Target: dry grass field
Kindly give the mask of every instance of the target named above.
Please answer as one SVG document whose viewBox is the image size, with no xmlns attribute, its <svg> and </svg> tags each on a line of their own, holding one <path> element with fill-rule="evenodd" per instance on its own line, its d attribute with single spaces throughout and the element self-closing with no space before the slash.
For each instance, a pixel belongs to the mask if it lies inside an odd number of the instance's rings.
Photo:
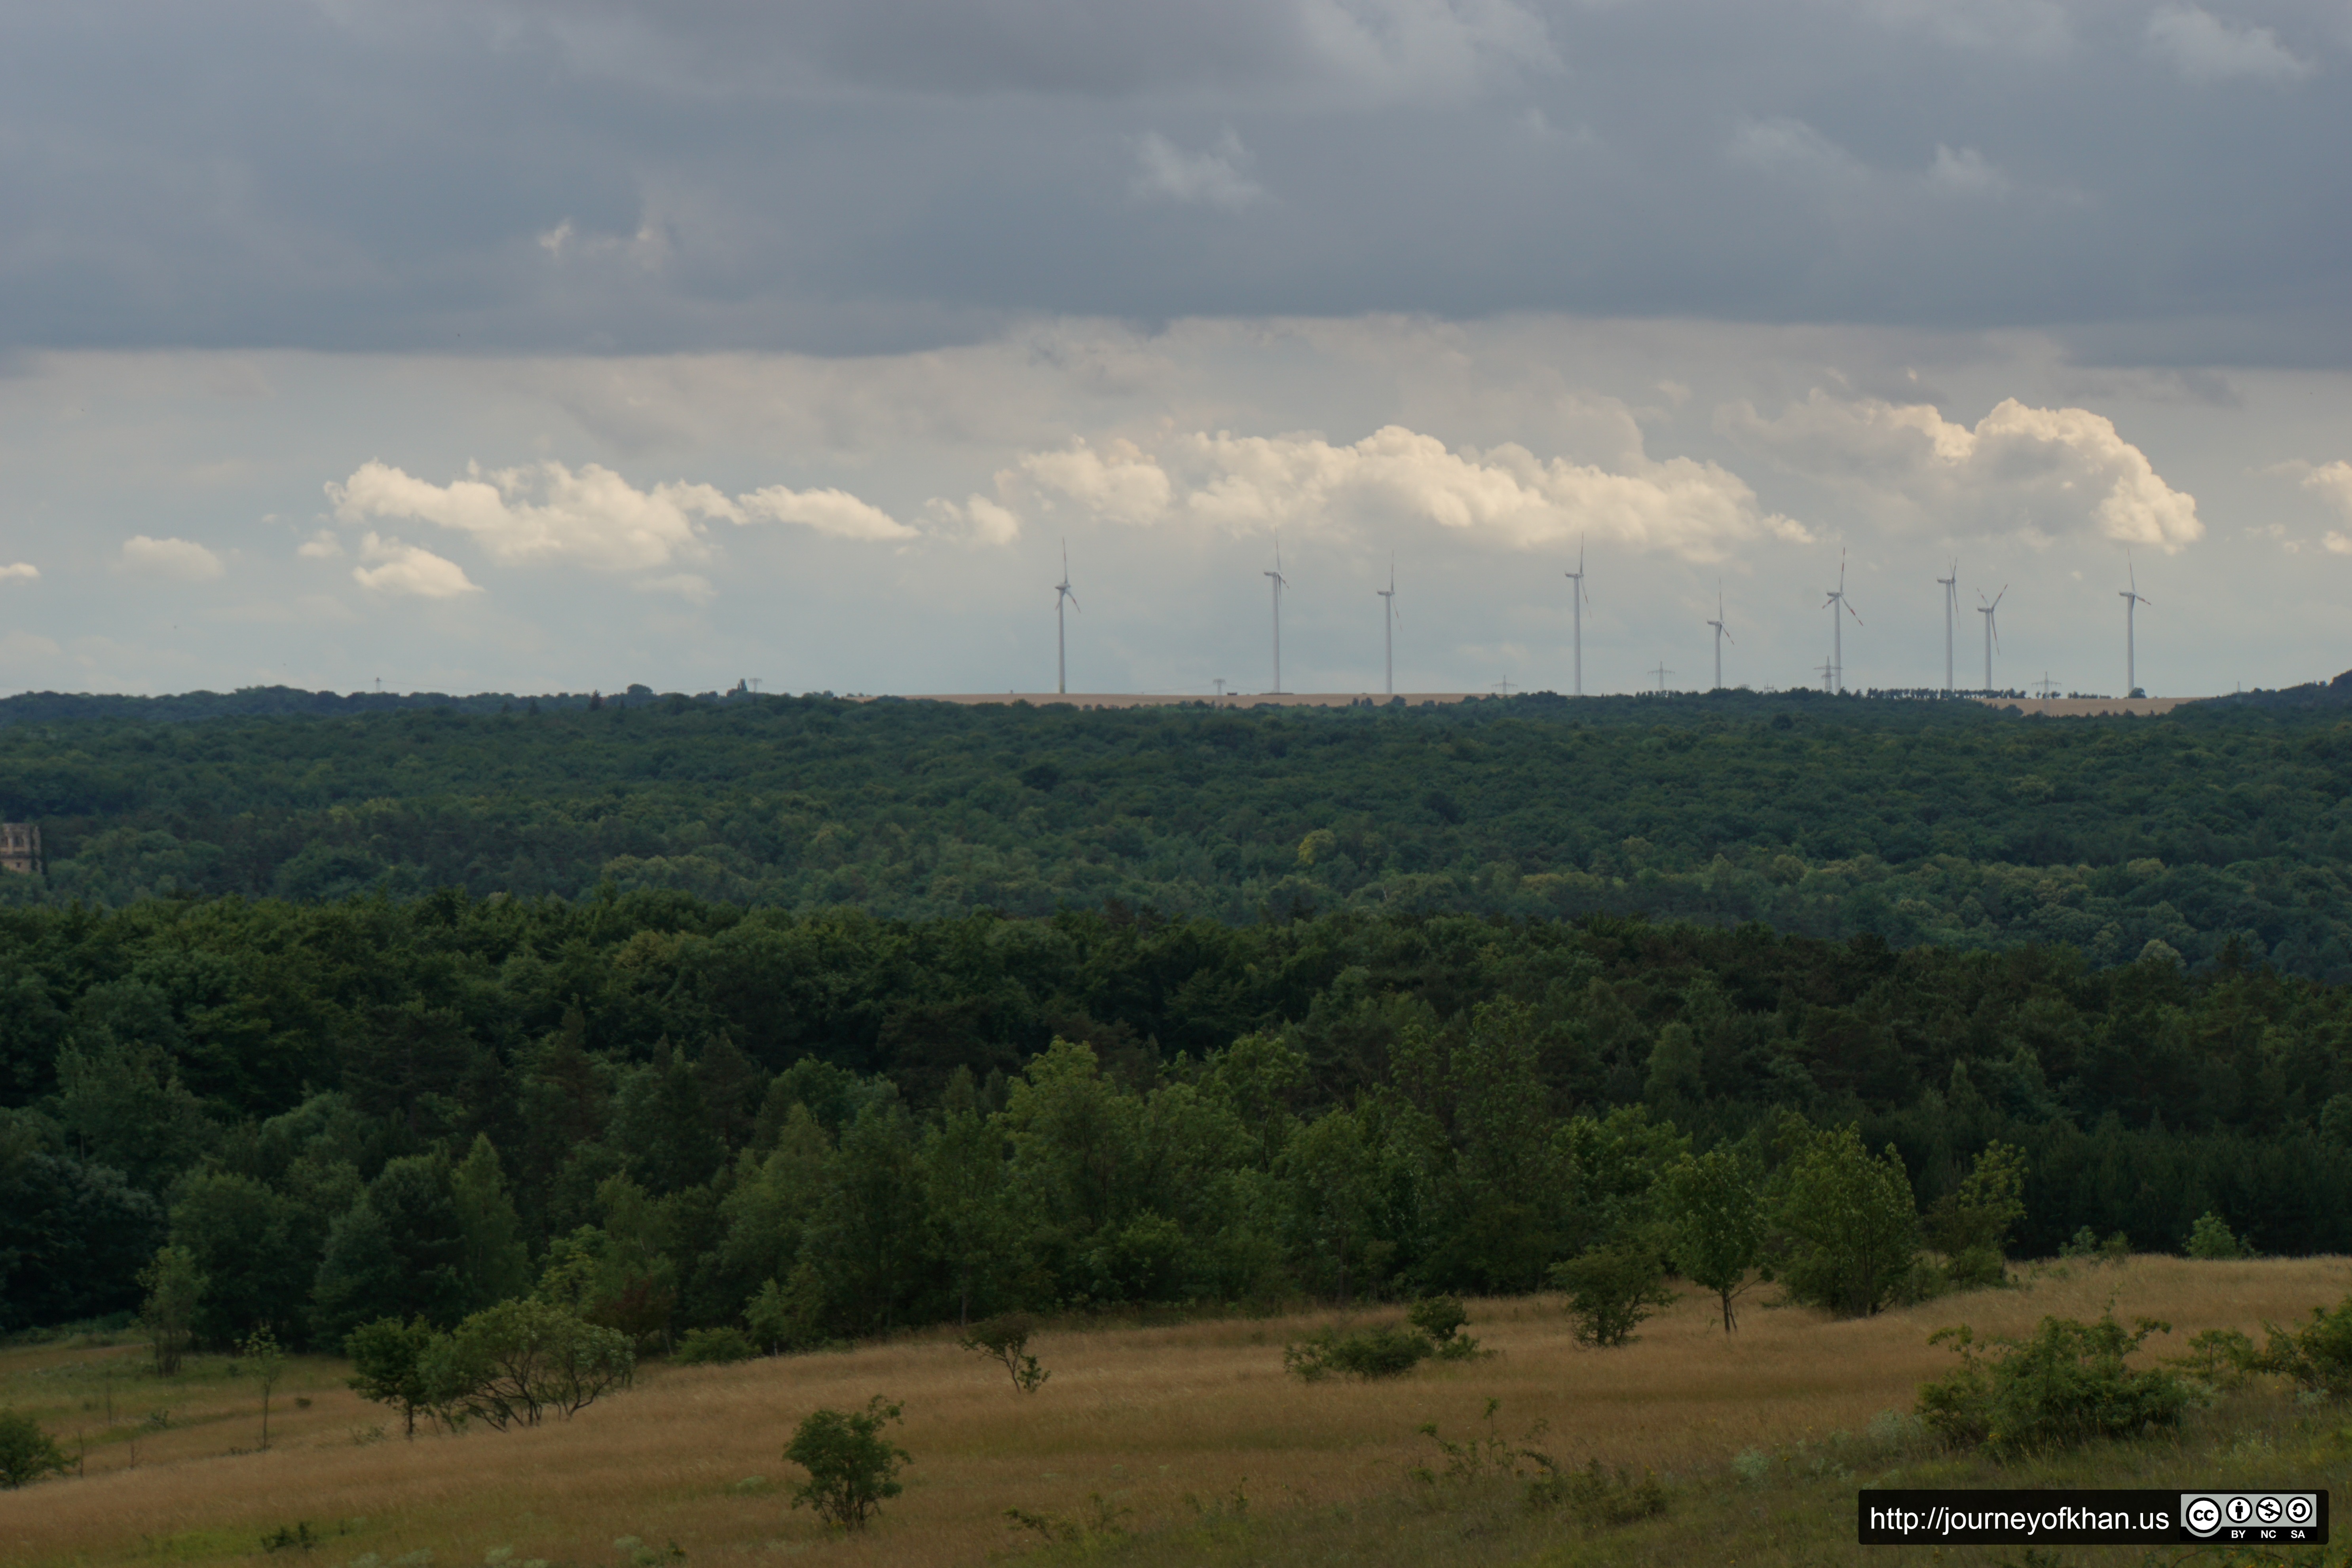
<svg viewBox="0 0 2352 1568">
<path fill-rule="evenodd" d="M 647 1367 L 635 1388 L 539 1430 L 399 1436 L 396 1418 L 344 1390 L 340 1363 L 299 1360 L 277 1394 L 269 1452 L 259 1452 L 258 1390 L 218 1358 L 198 1358 L 179 1380 L 152 1378 L 140 1345 L 26 1347 L 0 1352 L 0 1404 L 32 1412 L 85 1454 L 81 1474 L 0 1495 L 0 1565 L 289 1562 L 303 1554 L 264 1552 L 266 1533 L 303 1523 L 322 1539 L 308 1561 L 469 1568 L 510 1547 L 509 1563 L 622 1564 L 621 1537 L 696 1563 L 932 1564 L 984 1563 L 1036 1545 L 1007 1523 L 1007 1508 L 1084 1519 L 1101 1502 L 1133 1535 L 1116 1554 L 1137 1561 L 1365 1561 L 1371 1532 L 1412 1561 L 1674 1561 L 1667 1549 L 1582 1541 L 1566 1525 L 1536 1534 L 1412 1522 L 1405 1469 L 1432 1457 L 1422 1422 L 1466 1436 L 1492 1395 L 1506 1436 L 1548 1422 L 1547 1451 L 1657 1469 L 1703 1507 L 1732 1491 L 1728 1461 L 1743 1450 L 1810 1453 L 1911 1402 L 1916 1384 L 1951 1363 L 1924 1342 L 1934 1328 L 1965 1320 L 1982 1332 L 2021 1332 L 2042 1315 L 2150 1314 L 2174 1322 L 2170 1346 L 2204 1328 L 2285 1321 L 2352 1292 L 2352 1259 L 2226 1262 L 2150 1258 L 2040 1271 L 2024 1289 L 1956 1297 L 1849 1323 L 1752 1300 L 1727 1339 L 1704 1300 L 1688 1296 L 1623 1350 L 1579 1350 L 1552 1298 L 1475 1301 L 1470 1331 L 1497 1355 L 1474 1363 L 1436 1363 L 1389 1383 L 1303 1384 L 1281 1371 L 1283 1342 L 1329 1316 L 1055 1330 L 1033 1344 L 1053 1378 L 1035 1396 L 1016 1393 L 1003 1371 L 934 1332 L 832 1353 L 709 1368 Z M 859 1405 L 877 1392 L 906 1403 L 907 1489 L 863 1536 L 834 1535 L 786 1503 L 781 1447 L 812 1407 Z M 1832 1477 L 1821 1508 L 1851 1547 L 1852 1478 Z M 1749 1560 L 1816 1561 L 1808 1546 Z M 1407 1546 L 1417 1531 L 1443 1534 L 1446 1547 Z"/>
</svg>

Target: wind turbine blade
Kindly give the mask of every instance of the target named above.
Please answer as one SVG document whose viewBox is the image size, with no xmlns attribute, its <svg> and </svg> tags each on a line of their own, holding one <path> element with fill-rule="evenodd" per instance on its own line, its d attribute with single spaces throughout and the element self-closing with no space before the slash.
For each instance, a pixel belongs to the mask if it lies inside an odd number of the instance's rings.
<svg viewBox="0 0 2352 1568">
<path fill-rule="evenodd" d="M 1076 599 L 1074 591 L 1066 595 L 1073 608 L 1083 614 L 1082 607 Z"/>
</svg>

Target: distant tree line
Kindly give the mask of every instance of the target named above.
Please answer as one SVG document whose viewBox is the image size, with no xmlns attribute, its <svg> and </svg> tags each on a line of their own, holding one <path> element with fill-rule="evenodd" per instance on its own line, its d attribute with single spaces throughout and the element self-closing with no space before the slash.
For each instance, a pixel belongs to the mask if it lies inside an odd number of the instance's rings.
<svg viewBox="0 0 2352 1568">
<path fill-rule="evenodd" d="M 603 883 L 804 912 L 844 904 L 901 919 L 1124 907 L 1236 922 L 1337 910 L 1547 919 L 1621 913 L 1969 950 L 2066 942 L 2097 965 L 2132 963 L 2153 943 L 2197 967 L 2228 945 L 2292 973 L 2352 981 L 2352 687 L 2196 704 L 2158 720 L 2019 720 L 1972 702 L 1884 700 L 1803 692 L 1568 700 L 1544 694 L 1413 708 L 1104 710 L 705 695 L 428 700 L 239 692 L 201 721 L 150 722 L 149 714 L 211 711 L 195 699 L 8 699 L 0 728 L 0 816 L 43 825 L 48 875 L 0 879 L 0 904 L 42 907 L 232 894 L 318 901 L 362 893 L 589 897 Z"/>
<path fill-rule="evenodd" d="M 0 911 L 0 1296 L 9 1329 L 173 1302 L 190 1342 L 227 1344 L 257 1331 L 320 1346 L 383 1319 L 446 1331 L 505 1300 L 547 1300 L 645 1350 L 693 1329 L 730 1326 L 770 1347 L 1015 1310 L 1535 1289 L 1562 1264 L 1638 1239 L 1707 1275 L 1706 1247 L 1664 1239 L 1685 1214 L 1725 1205 L 1725 1170 L 1674 1176 L 1686 1160 L 1735 1151 L 1742 1182 L 1802 1185 L 1816 1139 L 1846 1129 L 1914 1218 L 1959 1201 L 1995 1144 L 2017 1152 L 2018 1209 L 2000 1238 L 2047 1256 L 2087 1228 L 2144 1248 L 2178 1249 L 2208 1211 L 2266 1252 L 2352 1251 L 2352 994 L 2224 952 L 2195 972 L 2163 955 L 2101 969 L 2063 946 L 1974 952 L 1615 919 L 1570 922 L 1337 914 L 1248 925 L 1085 911 L 912 921 L 740 909 L 669 893 L 480 900 L 457 893 L 312 906 L 232 899 Z"/>
</svg>

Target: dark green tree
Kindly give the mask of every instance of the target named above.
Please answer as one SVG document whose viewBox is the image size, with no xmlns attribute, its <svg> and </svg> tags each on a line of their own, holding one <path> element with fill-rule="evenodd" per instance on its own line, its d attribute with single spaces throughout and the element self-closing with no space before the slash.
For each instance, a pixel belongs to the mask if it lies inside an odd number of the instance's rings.
<svg viewBox="0 0 2352 1568">
<path fill-rule="evenodd" d="M 902 1406 L 876 1394 L 864 1410 L 846 1412 L 820 1407 L 803 1419 L 784 1451 L 784 1458 L 807 1471 L 808 1479 L 793 1489 L 793 1507 L 809 1506 L 828 1521 L 848 1531 L 863 1531 L 882 1502 L 904 1491 L 897 1475 L 913 1456 L 885 1436 L 885 1425 L 901 1420 Z"/>
</svg>

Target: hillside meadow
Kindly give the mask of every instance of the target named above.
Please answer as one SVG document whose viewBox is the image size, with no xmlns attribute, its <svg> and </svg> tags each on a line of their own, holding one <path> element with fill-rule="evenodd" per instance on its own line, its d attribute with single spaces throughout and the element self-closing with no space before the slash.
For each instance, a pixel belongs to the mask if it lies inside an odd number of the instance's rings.
<svg viewBox="0 0 2352 1568">
<path fill-rule="evenodd" d="M 1952 1364 L 1927 1338 L 1948 1322 L 2021 1334 L 2044 1315 L 2148 1314 L 2174 1324 L 2150 1349 L 2172 1354 L 2197 1331 L 2293 1321 L 2352 1291 L 2352 1258 L 2215 1261 L 2144 1256 L 2121 1264 L 2042 1265 L 2019 1271 L 2022 1288 L 1956 1296 L 1842 1322 L 1755 1294 L 1727 1338 L 1709 1300 L 1688 1294 L 1619 1351 L 1579 1349 L 1554 1297 L 1477 1300 L 1469 1329 L 1496 1355 L 1379 1383 L 1302 1384 L 1282 1372 L 1282 1345 L 1331 1314 L 1059 1326 L 1033 1344 L 1053 1377 L 1032 1397 L 941 1330 L 814 1354 L 702 1368 L 647 1365 L 633 1388 L 538 1429 L 400 1437 L 396 1416 L 345 1390 L 339 1361 L 299 1358 L 274 1396 L 268 1452 L 250 1370 L 204 1355 L 173 1381 L 150 1375 L 143 1346 L 127 1342 L 17 1346 L 0 1353 L 0 1404 L 30 1412 L 85 1454 L 81 1473 L 0 1495 L 0 1563 L 11 1568 L 128 1563 L 470 1564 L 494 1562 L 880 1564 L 977 1563 L 1013 1555 L 1146 1563 L 1848 1562 L 1864 1557 L 1853 1542 L 1853 1489 L 1899 1473 L 1914 1484 L 2352 1484 L 2342 1413 L 2252 1388 L 2194 1415 L 2182 1435 L 2003 1470 L 1869 1435 L 1875 1415 L 1910 1408 L 1917 1384 Z M 1562 1460 L 1654 1468 L 1670 1489 L 1665 1517 L 1599 1532 L 1519 1506 L 1510 1488 L 1433 1489 L 1408 1476 L 1439 1457 L 1420 1426 L 1474 1436 L 1491 1397 L 1502 1436 L 1549 1426 L 1535 1446 Z M 788 1506 L 782 1449 L 798 1418 L 819 1405 L 858 1406 L 877 1392 L 906 1404 L 907 1489 L 864 1535 L 840 1535 Z M 1059 1544 L 1008 1521 L 1008 1508 L 1062 1522 Z M 307 1526 L 316 1547 L 270 1552 L 264 1539 Z M 1952 1551 L 1943 1562 L 2001 1561 Z"/>
</svg>

